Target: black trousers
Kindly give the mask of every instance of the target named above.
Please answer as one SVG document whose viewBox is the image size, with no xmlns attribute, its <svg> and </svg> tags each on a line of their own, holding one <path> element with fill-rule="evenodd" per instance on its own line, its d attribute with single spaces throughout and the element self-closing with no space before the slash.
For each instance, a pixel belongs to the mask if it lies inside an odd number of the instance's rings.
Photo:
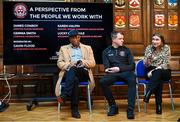
<svg viewBox="0 0 180 122">
<path fill-rule="evenodd" d="M 87 81 L 89 78 L 88 71 L 81 67 L 81 68 L 72 67 L 67 71 L 66 71 L 64 76 L 63 79 L 65 81 L 65 85 L 61 92 L 62 97 L 63 96 L 70 97 L 71 99 L 71 109 L 74 110 L 78 110 L 79 96 L 79 86 L 78 88 L 79 82 Z"/>
<path fill-rule="evenodd" d="M 116 104 L 111 90 L 110 87 L 114 82 L 118 81 L 122 81 L 122 80 L 126 82 L 128 85 L 128 110 L 130 111 L 134 111 L 135 100 L 136 92 L 136 83 L 135 76 L 134 72 L 133 72 L 125 71 L 127 72 L 117 73 L 109 73 L 104 76 L 100 79 L 100 85 L 102 88 L 102 90 L 109 104 L 109 105 Z M 119 92 L 121 92 L 120 90 Z"/>
<path fill-rule="evenodd" d="M 171 70 L 167 69 L 167 70 L 162 69 L 158 69 L 154 71 L 153 70 L 152 75 L 149 80 L 150 80 L 150 82 L 148 86 L 147 91 L 149 91 L 149 90 L 155 94 L 155 98 L 156 104 L 161 104 L 162 102 L 162 95 L 163 85 L 163 81 L 169 80 L 171 77 Z"/>
</svg>

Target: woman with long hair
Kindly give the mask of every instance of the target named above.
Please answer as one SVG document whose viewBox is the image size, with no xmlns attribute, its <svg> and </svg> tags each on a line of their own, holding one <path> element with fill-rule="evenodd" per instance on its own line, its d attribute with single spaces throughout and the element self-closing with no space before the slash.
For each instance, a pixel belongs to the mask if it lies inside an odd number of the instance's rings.
<svg viewBox="0 0 180 122">
<path fill-rule="evenodd" d="M 171 78 L 171 71 L 169 65 L 170 58 L 171 56 L 170 48 L 166 43 L 165 45 L 165 40 L 163 36 L 157 33 L 154 33 L 152 37 L 152 43 L 146 47 L 144 58 L 143 62 L 144 62 L 146 69 L 147 77 L 150 81 L 149 85 L 148 86 L 147 91 L 144 98 L 144 102 L 148 103 L 151 95 L 153 92 L 155 95 L 156 109 L 156 113 L 158 114 L 162 114 L 162 105 L 161 107 L 162 101 L 162 95 L 163 85 L 163 81 L 168 80 Z"/>
</svg>

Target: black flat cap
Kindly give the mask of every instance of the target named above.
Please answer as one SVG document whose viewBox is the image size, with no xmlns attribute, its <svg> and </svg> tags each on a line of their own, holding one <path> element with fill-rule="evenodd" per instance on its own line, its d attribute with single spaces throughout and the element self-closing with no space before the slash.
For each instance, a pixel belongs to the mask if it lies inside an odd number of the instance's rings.
<svg viewBox="0 0 180 122">
<path fill-rule="evenodd" d="M 76 30 L 72 30 L 68 32 L 68 36 L 70 37 L 78 35 L 81 35 L 78 33 L 80 32 Z"/>
</svg>

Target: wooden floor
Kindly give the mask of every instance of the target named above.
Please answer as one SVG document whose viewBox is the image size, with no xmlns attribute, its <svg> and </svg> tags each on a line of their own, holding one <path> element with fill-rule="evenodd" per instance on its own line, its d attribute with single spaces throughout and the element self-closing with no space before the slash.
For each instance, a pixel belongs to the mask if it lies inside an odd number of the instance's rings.
<svg viewBox="0 0 180 122">
<path fill-rule="evenodd" d="M 61 113 L 57 113 L 57 104 L 55 103 L 39 103 L 39 106 L 32 109 L 32 111 L 27 111 L 26 108 L 26 103 L 11 103 L 8 109 L 0 114 L 0 122 L 18 122 L 36 122 L 40 121 L 45 122 L 45 121 L 56 122 L 66 121 L 66 122 L 70 121 L 83 122 L 98 122 L 119 121 L 123 121 L 121 122 L 129 121 L 154 122 L 177 122 L 177 119 L 180 118 L 180 98 L 175 98 L 175 111 L 172 111 L 171 108 L 170 100 L 168 98 L 164 98 L 163 101 L 163 111 L 162 115 L 157 115 L 155 112 L 155 108 L 154 99 L 151 99 L 149 105 L 148 103 L 147 113 L 144 113 L 143 108 L 143 102 L 141 99 L 141 112 L 137 112 L 137 106 L 136 104 L 135 115 L 135 119 L 133 120 L 128 120 L 126 117 L 127 100 L 117 100 L 117 103 L 119 107 L 119 114 L 115 116 L 109 118 L 106 114 L 107 110 L 106 112 L 104 101 L 94 101 L 93 112 L 94 113 L 90 114 L 89 113 L 86 107 L 86 103 L 84 102 L 80 102 L 80 107 L 81 119 L 75 119 L 71 117 L 70 110 L 68 103 L 67 104 L 67 105 L 62 107 Z"/>
</svg>

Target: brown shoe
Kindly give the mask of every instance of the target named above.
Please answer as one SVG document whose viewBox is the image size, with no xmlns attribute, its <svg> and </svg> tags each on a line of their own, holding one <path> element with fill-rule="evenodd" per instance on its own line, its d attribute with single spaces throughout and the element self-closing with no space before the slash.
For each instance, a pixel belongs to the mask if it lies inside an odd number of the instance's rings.
<svg viewBox="0 0 180 122">
<path fill-rule="evenodd" d="M 57 99 L 58 103 L 64 104 L 65 102 L 65 100 L 60 96 L 58 96 Z"/>
</svg>

